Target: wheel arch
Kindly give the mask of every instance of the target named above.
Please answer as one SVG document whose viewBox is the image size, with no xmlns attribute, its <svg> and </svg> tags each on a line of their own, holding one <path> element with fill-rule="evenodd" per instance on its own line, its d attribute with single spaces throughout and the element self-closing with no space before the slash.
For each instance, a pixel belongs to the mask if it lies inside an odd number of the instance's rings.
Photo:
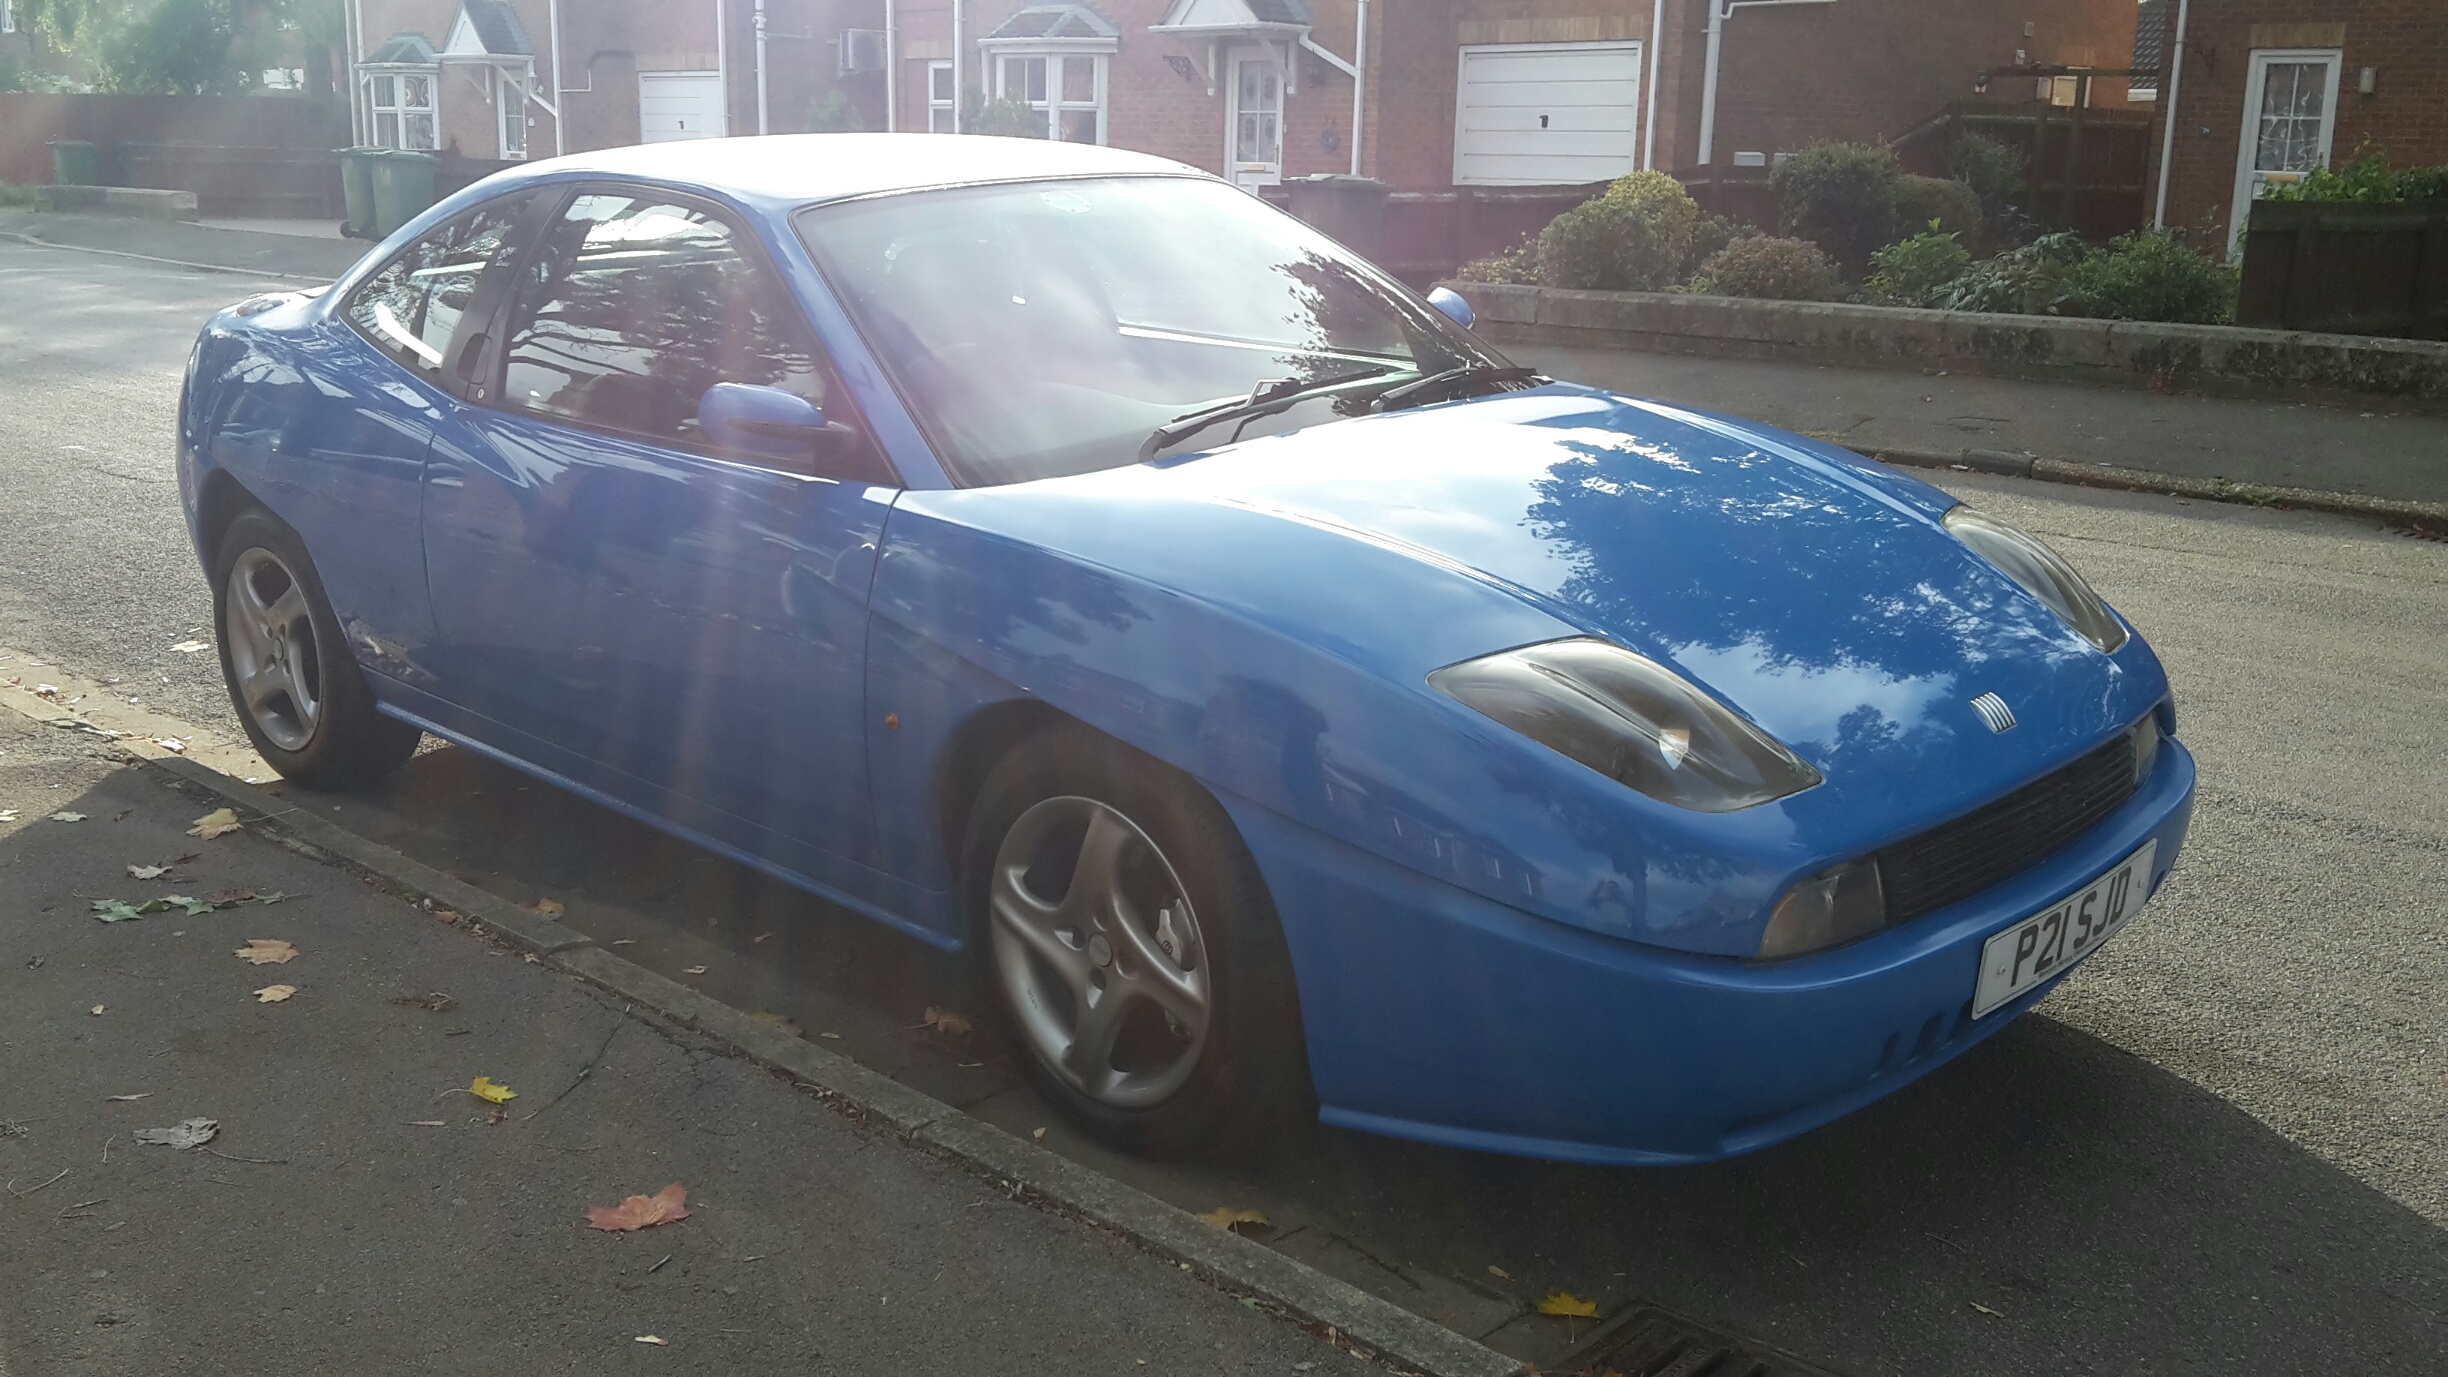
<svg viewBox="0 0 2448 1377">
<path fill-rule="evenodd" d="M 216 467 L 205 472 L 198 497 L 196 532 L 200 557 L 209 569 L 225 533 L 240 514 L 251 509 L 271 512 L 243 483 L 225 469 Z"/>
</svg>

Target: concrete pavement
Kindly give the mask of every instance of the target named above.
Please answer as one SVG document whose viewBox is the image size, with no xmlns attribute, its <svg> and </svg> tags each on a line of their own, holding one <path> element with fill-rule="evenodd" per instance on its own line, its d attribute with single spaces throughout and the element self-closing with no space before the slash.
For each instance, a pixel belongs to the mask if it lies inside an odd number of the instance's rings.
<svg viewBox="0 0 2448 1377">
<path fill-rule="evenodd" d="M 770 1371 L 945 1373 L 1366 1372 L 1367 1365 L 1130 1247 L 919 1152 L 693 1037 L 250 830 L 201 841 L 185 830 L 218 801 L 172 791 L 155 772 L 118 766 L 79 738 L 0 712 L 0 911 L 0 1362 L 11 1377 L 163 1371 L 437 1372 Z M 89 901 L 242 890 L 293 898 L 103 924 Z M 586 1211 L 683 1183 L 690 1218 L 631 1234 L 589 1229 Z M 130 1134 L 193 1117 L 217 1120 L 218 1134 L 194 1150 L 136 1144 Z M 259 937 L 293 945 L 293 960 L 257 966 L 231 954 Z M 497 1109 L 466 1091 L 479 1075 L 517 1091 Z M 169 873 L 139 882 L 125 868 L 163 864 Z M 278 985 L 295 992 L 268 1004 L 253 993 Z"/>
</svg>

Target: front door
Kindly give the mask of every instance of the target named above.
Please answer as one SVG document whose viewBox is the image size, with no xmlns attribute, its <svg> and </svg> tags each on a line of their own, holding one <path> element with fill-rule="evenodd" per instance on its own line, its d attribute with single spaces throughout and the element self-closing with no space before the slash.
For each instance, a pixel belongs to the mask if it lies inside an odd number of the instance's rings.
<svg viewBox="0 0 2448 1377">
<path fill-rule="evenodd" d="M 699 398 L 718 381 L 777 387 L 826 403 L 828 371 L 788 294 L 748 233 L 701 204 L 647 189 L 584 189 L 550 219 L 510 290 L 491 395 L 434 437 L 423 523 L 436 621 L 438 696 L 474 717 L 468 730 L 517 756 L 803 875 L 855 891 L 852 868 L 871 849 L 862 724 L 866 602 L 882 527 L 898 489 L 719 452 L 698 428 Z"/>
<path fill-rule="evenodd" d="M 2337 49 L 2258 49 L 2251 54 L 2230 225 L 2230 253 L 2240 250 L 2251 204 L 2269 185 L 2290 183 L 2329 163 L 2342 55 Z"/>
<path fill-rule="evenodd" d="M 1280 58 L 1271 48 L 1235 48 L 1228 56 L 1230 82 L 1228 86 L 1226 172 L 1232 183 L 1249 189 L 1276 184 L 1281 181 L 1284 73 Z"/>
</svg>

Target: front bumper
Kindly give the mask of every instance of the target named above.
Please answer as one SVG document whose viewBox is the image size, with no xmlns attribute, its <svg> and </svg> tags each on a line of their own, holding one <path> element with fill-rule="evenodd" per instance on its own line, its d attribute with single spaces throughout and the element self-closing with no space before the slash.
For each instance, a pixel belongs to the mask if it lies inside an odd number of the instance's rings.
<svg viewBox="0 0 2448 1377">
<path fill-rule="evenodd" d="M 1667 1164 L 1711 1160 L 1754 1150 L 1809 1130 L 1896 1090 L 2005 1026 L 2055 987 L 2062 974 L 1977 1021 L 1969 1012 L 1983 940 L 2071 893 L 2154 837 L 2153 893 L 2173 863 L 2189 825 L 2196 771 L 2189 751 L 2167 740 L 2151 776 L 2119 810 L 2048 860 L 1978 896 L 1840 949 L 1771 964 L 1689 955 L 1612 939 L 1547 921 L 1389 863 L 1240 800 L 1225 799 L 1270 886 L 1296 966 L 1313 1078 L 1325 1123 L 1472 1149 L 1598 1164 Z"/>
</svg>

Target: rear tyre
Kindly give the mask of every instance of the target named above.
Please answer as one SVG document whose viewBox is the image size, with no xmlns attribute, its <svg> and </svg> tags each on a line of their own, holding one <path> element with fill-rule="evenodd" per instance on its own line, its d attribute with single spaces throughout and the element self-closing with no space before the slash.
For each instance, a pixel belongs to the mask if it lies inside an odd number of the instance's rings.
<svg viewBox="0 0 2448 1377">
<path fill-rule="evenodd" d="M 989 774 L 973 807 L 965 852 L 976 951 L 1025 1071 L 1039 1090 L 1101 1141 L 1151 1157 L 1247 1152 L 1273 1133 L 1297 1128 L 1312 1108 L 1294 975 L 1270 897 L 1236 829 L 1212 797 L 1181 773 L 1084 728 L 1066 725 L 1045 731 L 1017 748 Z"/>
<path fill-rule="evenodd" d="M 288 528 L 258 508 L 241 513 L 223 533 L 213 563 L 216 632 L 225 681 L 240 720 L 254 748 L 283 777 L 314 788 L 346 788 L 369 783 L 396 770 L 415 754 L 422 732 L 379 713 L 301 541 Z"/>
</svg>

